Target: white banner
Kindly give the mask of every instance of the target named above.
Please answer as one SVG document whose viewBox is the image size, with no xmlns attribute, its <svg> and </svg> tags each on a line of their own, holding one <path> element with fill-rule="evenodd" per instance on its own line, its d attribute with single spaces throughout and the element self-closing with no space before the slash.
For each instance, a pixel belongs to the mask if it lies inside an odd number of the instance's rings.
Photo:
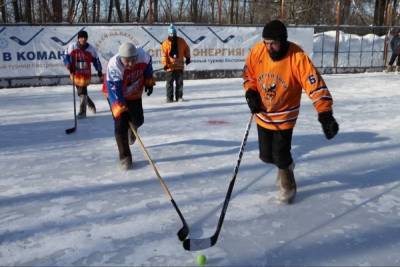
<svg viewBox="0 0 400 267">
<path fill-rule="evenodd" d="M 122 26 L 0 26 L 0 78 L 50 76 L 68 75 L 62 61 L 62 56 L 68 45 L 77 40 L 77 34 L 79 30 L 87 30 L 89 37 L 88 41 L 96 48 L 104 69 L 109 58 L 117 53 L 119 46 L 124 42 L 130 41 L 136 45 L 144 48 L 153 58 L 153 68 L 157 69 L 162 67 L 160 63 L 161 55 L 161 43 L 167 36 L 167 26 L 139 25 Z M 262 27 L 197 26 L 185 26 L 177 24 L 178 35 L 186 40 L 190 48 L 192 63 L 185 68 L 189 70 L 215 70 L 242 69 L 248 50 L 257 42 L 261 40 Z M 298 43 L 309 55 L 313 52 L 313 28 L 288 28 L 289 40 Z"/>
</svg>

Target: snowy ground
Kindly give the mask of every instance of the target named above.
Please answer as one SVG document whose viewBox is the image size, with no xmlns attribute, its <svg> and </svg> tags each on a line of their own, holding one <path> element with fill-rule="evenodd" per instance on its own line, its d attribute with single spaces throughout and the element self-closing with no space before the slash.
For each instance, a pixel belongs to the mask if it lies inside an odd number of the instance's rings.
<svg viewBox="0 0 400 267">
<path fill-rule="evenodd" d="M 400 265 L 400 114 L 399 76 L 394 74 L 371 73 L 367 74 L 324 76 L 335 100 L 335 115 L 340 125 L 340 135 L 328 142 L 324 137 L 309 98 L 303 96 L 302 110 L 294 134 L 293 155 L 297 164 L 295 171 L 298 183 L 298 196 L 295 205 L 283 206 L 275 203 L 275 168 L 258 160 L 257 133 L 253 124 L 219 242 L 212 248 L 198 252 L 185 252 L 175 234 L 182 224 L 164 193 L 155 174 L 136 144 L 133 148 L 135 169 L 127 172 L 119 170 L 111 115 L 98 85 L 89 87 L 89 93 L 97 105 L 98 113 L 78 122 L 77 132 L 67 136 L 63 131 L 73 125 L 71 86 L 7 89 L 0 91 L 0 265 L 59 266 L 83 265 L 138 266 L 194 266 L 196 255 L 205 254 L 211 266 L 261 266 L 274 265 L 297 266 L 377 266 Z M 250 114 L 244 99 L 240 79 L 185 81 L 186 102 L 166 104 L 164 82 L 159 82 L 152 97 L 144 96 L 145 122 L 139 133 L 190 226 L 193 238 L 208 237 L 214 232 L 228 185 L 231 178 L 241 140 Z"/>
</svg>

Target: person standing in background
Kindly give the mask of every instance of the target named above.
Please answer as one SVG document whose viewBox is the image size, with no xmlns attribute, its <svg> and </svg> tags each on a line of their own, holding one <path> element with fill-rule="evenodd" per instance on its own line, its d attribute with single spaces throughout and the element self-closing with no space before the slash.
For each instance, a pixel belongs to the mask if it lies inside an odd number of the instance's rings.
<svg viewBox="0 0 400 267">
<path fill-rule="evenodd" d="M 173 102 L 174 98 L 174 81 L 175 83 L 175 101 L 183 101 L 183 82 L 184 64 L 188 65 L 191 61 L 190 55 L 190 51 L 189 47 L 186 42 L 183 38 L 177 36 L 177 31 L 174 25 L 172 23 L 168 29 L 168 38 L 162 42 L 161 47 L 161 62 L 166 73 L 166 102 L 168 103 Z"/>
<path fill-rule="evenodd" d="M 86 118 L 86 107 L 88 106 L 90 110 L 94 113 L 96 113 L 96 108 L 94 103 L 88 95 L 87 87 L 91 81 L 91 62 L 95 68 L 100 79 L 102 82 L 102 67 L 95 48 L 87 42 L 88 38 L 88 33 L 82 30 L 78 32 L 78 40 L 76 43 L 72 43 L 68 48 L 64 56 L 64 63 L 70 73 L 70 78 L 74 83 L 76 87 L 78 95 L 80 99 L 80 104 L 78 116 L 79 119 Z"/>
<path fill-rule="evenodd" d="M 398 29 L 394 30 L 393 31 L 393 36 L 390 42 L 390 46 L 392 51 L 392 54 L 387 67 L 385 71 L 388 72 L 394 71 L 393 70 L 393 65 L 397 57 L 396 68 L 396 72 L 399 72 L 400 70 L 400 30 Z"/>
</svg>

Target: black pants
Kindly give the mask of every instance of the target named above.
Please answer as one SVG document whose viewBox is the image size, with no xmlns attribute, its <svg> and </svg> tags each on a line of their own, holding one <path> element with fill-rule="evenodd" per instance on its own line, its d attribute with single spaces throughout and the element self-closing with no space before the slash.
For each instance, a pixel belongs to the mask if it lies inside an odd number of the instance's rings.
<svg viewBox="0 0 400 267">
<path fill-rule="evenodd" d="M 166 91 L 167 101 L 173 101 L 174 97 L 174 81 L 175 83 L 175 100 L 177 101 L 182 98 L 183 94 L 183 70 L 175 70 L 170 72 L 166 72 Z"/>
<path fill-rule="evenodd" d="M 388 64 L 388 65 L 392 66 L 394 63 L 394 62 L 396 59 L 397 58 L 396 66 L 400 66 L 400 55 L 399 57 L 396 53 L 392 53 L 390 60 Z"/>
<path fill-rule="evenodd" d="M 135 100 L 127 100 L 126 103 L 128 108 L 128 112 L 123 113 L 120 117 L 116 119 L 114 117 L 115 132 L 115 137 L 119 152 L 119 158 L 122 159 L 128 157 L 132 158 L 131 151 L 130 151 L 128 135 L 128 130 L 130 129 L 129 124 L 129 120 L 133 124 L 136 129 L 140 127 L 144 122 L 143 110 L 142 103 L 142 99 Z"/>
<path fill-rule="evenodd" d="M 293 161 L 291 154 L 291 145 L 292 139 L 293 129 L 276 131 L 266 129 L 258 125 L 257 126 L 258 132 L 259 148 L 260 152 L 259 156 L 261 160 L 267 163 L 271 163 L 275 165 L 281 169 L 286 169 Z"/>
<path fill-rule="evenodd" d="M 80 87 L 82 86 L 76 86 L 78 96 L 85 95 L 85 96 L 89 95 L 87 93 L 87 86 Z"/>
<path fill-rule="evenodd" d="M 80 110 L 82 111 L 84 110 L 86 114 L 86 104 L 85 107 L 84 108 L 82 104 L 83 104 L 86 103 L 91 109 L 95 109 L 96 108 L 94 103 L 90 97 L 88 95 L 87 86 L 82 86 L 84 87 L 78 86 L 76 86 L 78 96 L 81 98 L 81 96 L 87 96 L 87 101 L 83 101 L 83 103 L 81 102 Z"/>
</svg>

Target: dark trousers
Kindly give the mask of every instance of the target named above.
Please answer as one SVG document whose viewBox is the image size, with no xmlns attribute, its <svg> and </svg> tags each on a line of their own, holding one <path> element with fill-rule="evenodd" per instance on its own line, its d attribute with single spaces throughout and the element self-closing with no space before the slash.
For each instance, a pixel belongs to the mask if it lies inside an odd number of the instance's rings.
<svg viewBox="0 0 400 267">
<path fill-rule="evenodd" d="M 183 70 L 175 70 L 170 72 L 166 72 L 166 91 L 167 101 L 173 101 L 174 97 L 174 81 L 175 83 L 175 100 L 177 101 L 182 98 L 183 94 Z"/>
<path fill-rule="evenodd" d="M 88 105 L 91 109 L 95 109 L 95 105 L 91 98 L 88 96 L 87 87 L 88 86 L 82 86 L 84 87 L 78 86 L 76 86 L 78 96 L 80 97 L 80 113 L 86 113 L 86 105 Z"/>
<path fill-rule="evenodd" d="M 390 60 L 388 64 L 391 66 L 395 63 L 394 62 L 396 59 L 397 58 L 396 66 L 400 66 L 400 55 L 399 57 L 396 53 L 392 53 Z"/>
<path fill-rule="evenodd" d="M 78 96 L 85 95 L 85 96 L 89 95 L 87 93 L 87 86 L 82 87 L 80 86 L 76 86 Z"/>
<path fill-rule="evenodd" d="M 271 163 L 275 165 L 280 169 L 286 169 L 293 161 L 291 154 L 291 145 L 292 139 L 293 129 L 275 131 L 266 129 L 258 125 L 257 126 L 258 131 L 259 149 L 259 156 L 261 160 L 267 163 Z"/>
<path fill-rule="evenodd" d="M 114 117 L 115 132 L 114 130 L 115 137 L 119 152 L 119 158 L 122 159 L 128 157 L 132 158 L 132 157 L 129 145 L 128 132 L 130 128 L 129 125 L 129 120 L 133 124 L 136 129 L 140 127 L 144 122 L 143 110 L 142 103 L 142 99 L 135 100 L 127 100 L 126 103 L 128 108 L 128 112 L 124 112 L 120 117 L 116 119 Z"/>
</svg>

